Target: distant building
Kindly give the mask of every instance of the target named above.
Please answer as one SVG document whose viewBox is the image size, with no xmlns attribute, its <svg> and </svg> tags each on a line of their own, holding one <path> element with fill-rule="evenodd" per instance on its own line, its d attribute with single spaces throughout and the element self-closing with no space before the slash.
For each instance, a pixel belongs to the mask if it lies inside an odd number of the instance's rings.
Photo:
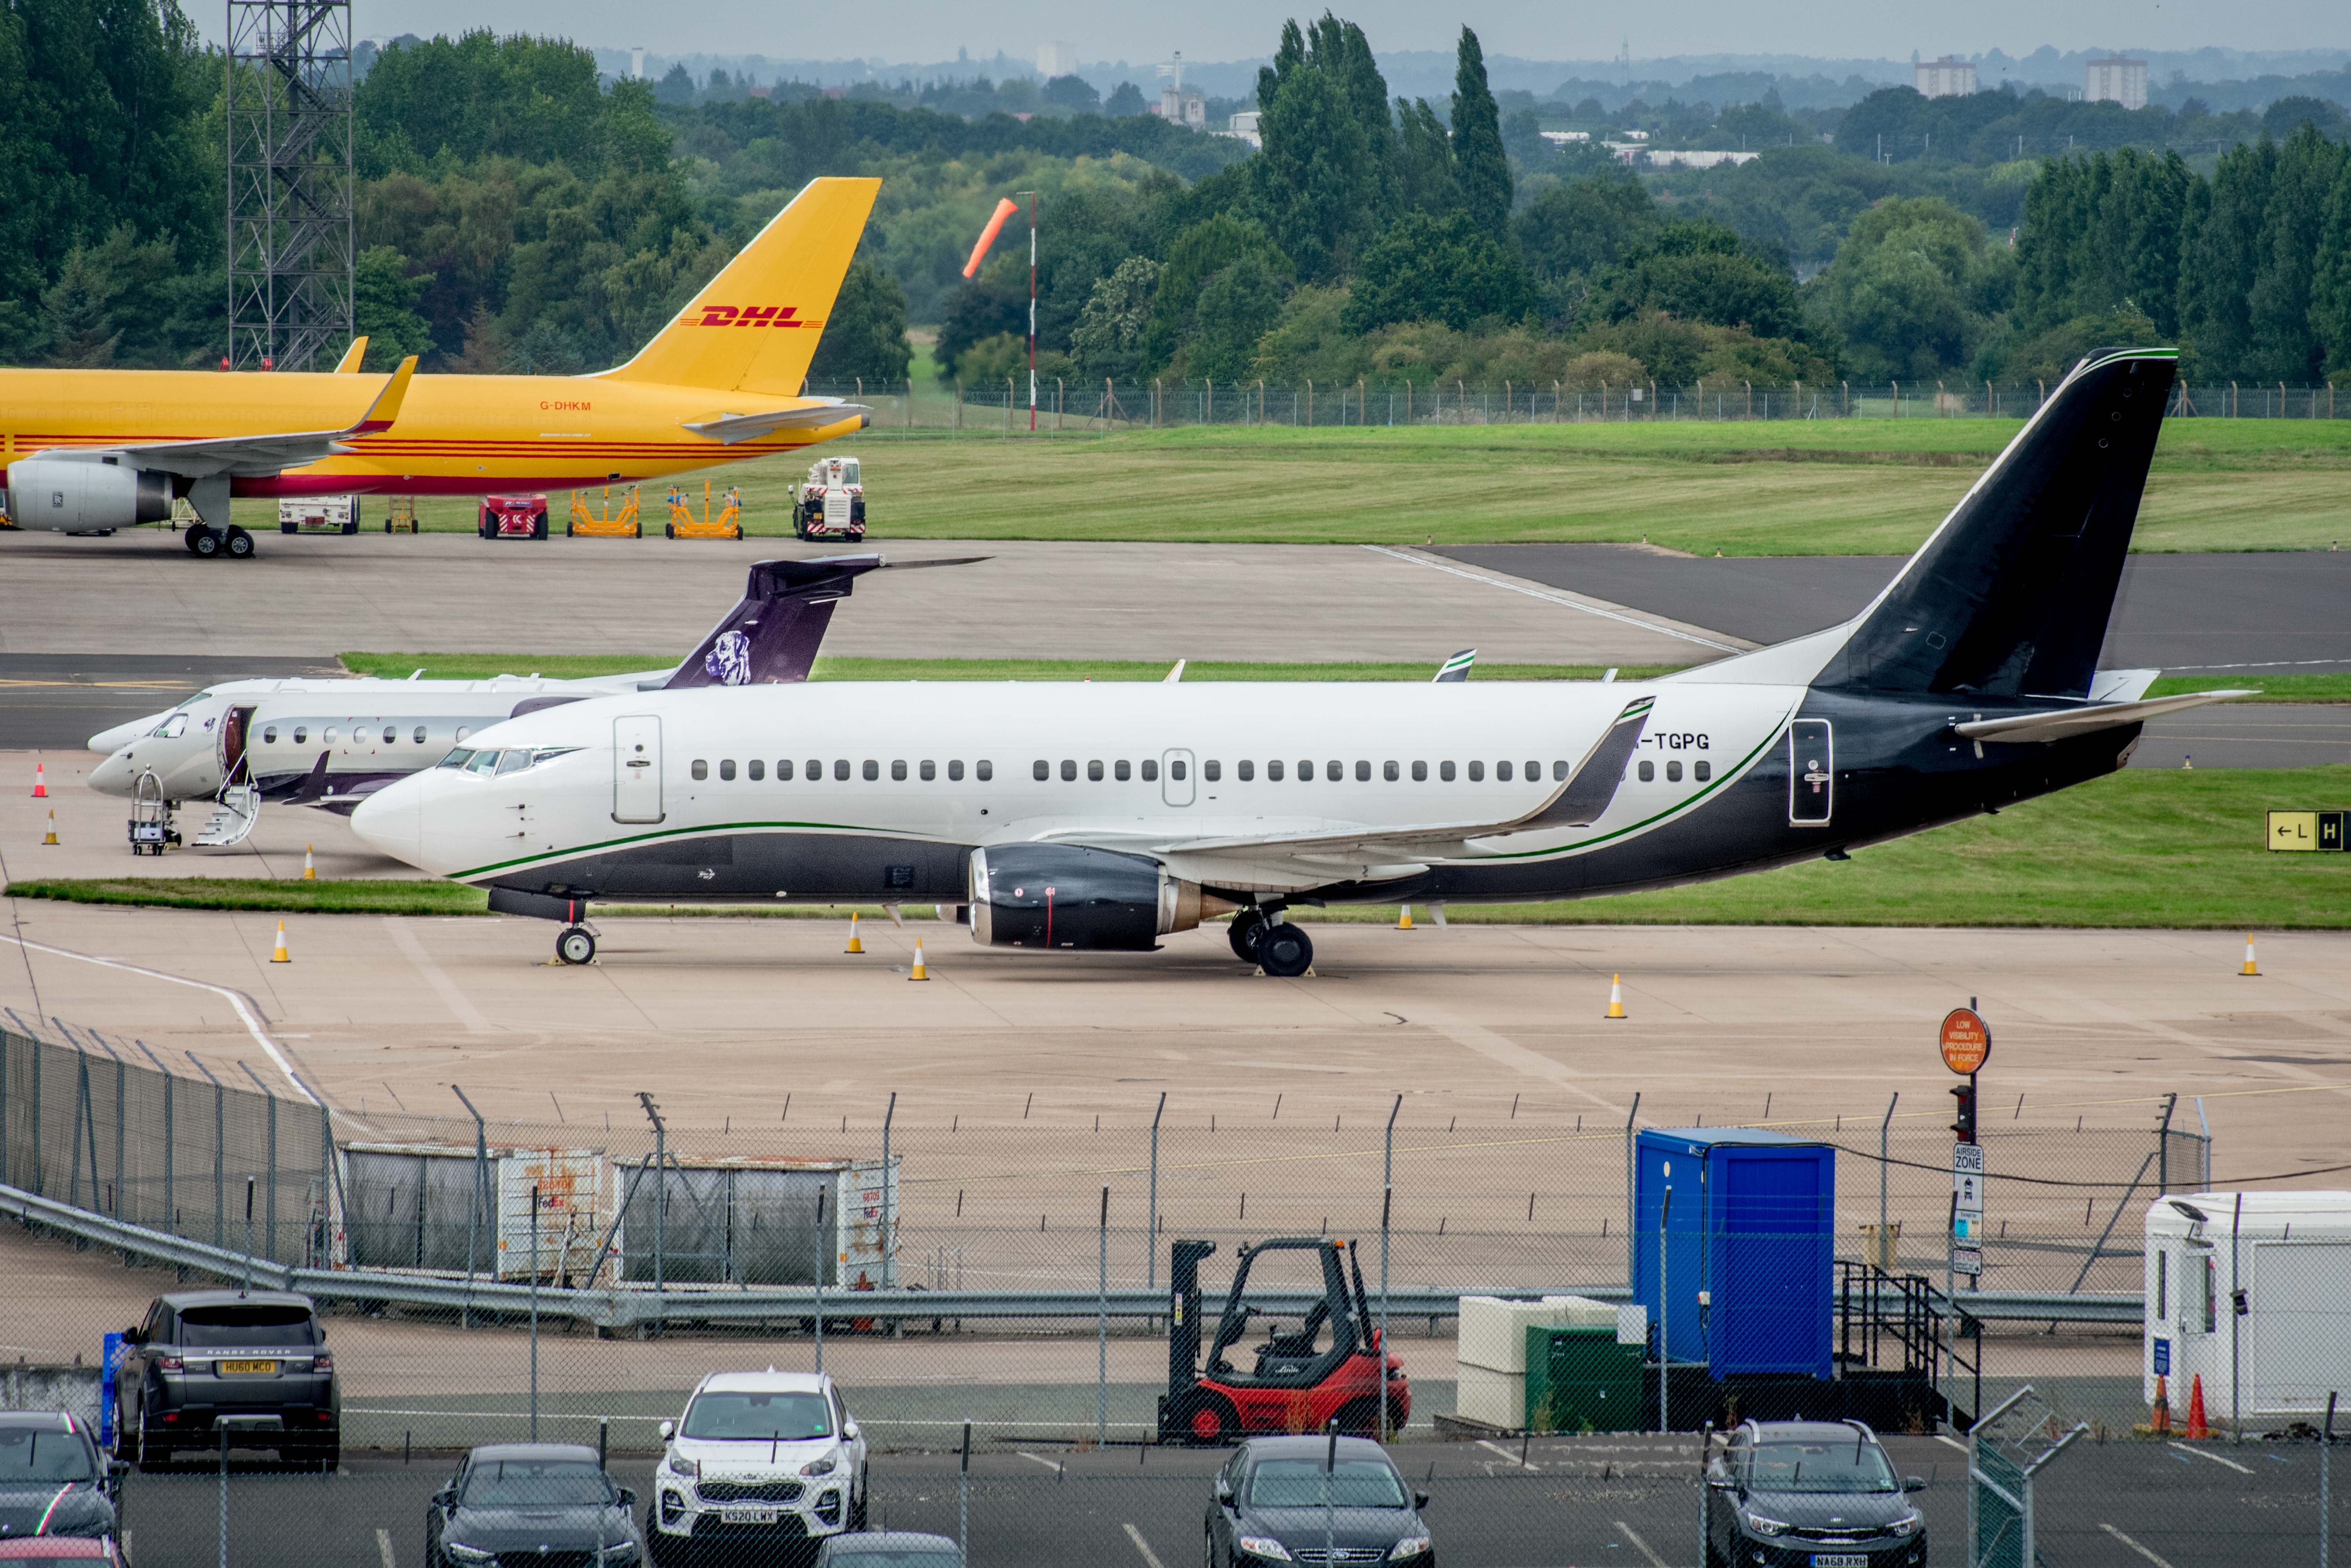
<svg viewBox="0 0 2351 1568">
<path fill-rule="evenodd" d="M 1590 132 L 1565 131 L 1544 131 L 1540 132 L 1545 141 L 1556 147 L 1562 148 L 1575 144 L 1588 143 L 1592 138 Z"/>
<path fill-rule="evenodd" d="M 1195 130 L 1205 130 L 1207 120 L 1204 96 L 1198 90 L 1187 90 L 1170 85 L 1163 88 L 1159 102 L 1152 106 L 1150 111 L 1163 118 Z"/>
<path fill-rule="evenodd" d="M 1244 141 L 1253 149 L 1262 149 L 1262 141 L 1259 127 L 1260 110 L 1236 111 L 1229 119 L 1228 130 L 1222 133 Z"/>
<path fill-rule="evenodd" d="M 1760 158 L 1760 152 L 1722 150 L 1669 150 L 1651 148 L 1646 152 L 1646 163 L 1651 168 L 1704 170 L 1724 165 L 1736 166 Z"/>
<path fill-rule="evenodd" d="M 631 80 L 644 80 L 646 50 L 643 47 L 633 47 L 631 51 Z"/>
<path fill-rule="evenodd" d="M 1039 73 L 1048 80 L 1075 73 L 1078 64 L 1074 46 L 1065 41 L 1049 41 L 1040 46 L 1037 58 Z"/>
<path fill-rule="evenodd" d="M 1976 66 L 1970 61 L 1952 57 L 1946 57 L 1933 61 L 1920 61 L 1914 64 L 1914 85 L 1921 95 L 1928 99 L 1972 95 L 1978 91 Z"/>
<path fill-rule="evenodd" d="M 2143 110 L 2147 103 L 2147 61 L 2114 57 L 2089 61 L 2085 67 L 2085 99 L 2089 101 L 2115 101 L 2130 110 Z"/>
</svg>

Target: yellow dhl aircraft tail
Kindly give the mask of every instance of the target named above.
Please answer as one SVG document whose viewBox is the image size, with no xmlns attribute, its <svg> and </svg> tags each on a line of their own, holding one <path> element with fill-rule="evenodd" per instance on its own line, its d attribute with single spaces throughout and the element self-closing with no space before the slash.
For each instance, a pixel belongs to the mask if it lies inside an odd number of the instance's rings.
<svg viewBox="0 0 2351 1568">
<path fill-rule="evenodd" d="M 632 360 L 602 374 L 605 379 L 791 396 L 799 396 L 820 337 L 882 183 L 872 178 L 820 178 L 811 182 Z"/>
</svg>

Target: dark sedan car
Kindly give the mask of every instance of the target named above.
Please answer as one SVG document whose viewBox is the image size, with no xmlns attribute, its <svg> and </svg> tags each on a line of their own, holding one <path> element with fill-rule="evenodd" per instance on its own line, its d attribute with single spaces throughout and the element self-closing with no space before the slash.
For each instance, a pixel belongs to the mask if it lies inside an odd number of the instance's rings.
<svg viewBox="0 0 2351 1568">
<path fill-rule="evenodd" d="M 953 1539 L 933 1534 L 903 1531 L 851 1532 L 828 1538 L 818 1553 L 815 1568 L 966 1568 L 963 1552 Z"/>
<path fill-rule="evenodd" d="M 1206 1521 L 1208 1568 L 1257 1568 L 1260 1564 L 1294 1562 L 1410 1564 L 1412 1568 L 1433 1568 L 1432 1541 L 1419 1513 L 1429 1499 L 1408 1489 L 1381 1445 L 1364 1438 L 1339 1438 L 1334 1450 L 1328 1437 L 1269 1437 L 1246 1440 L 1217 1476 L 1214 1499 Z"/>
<path fill-rule="evenodd" d="M 520 1443 L 476 1447 L 462 1460 L 449 1484 L 433 1494 L 426 1520 L 424 1568 L 495 1568 L 501 1563 L 528 1562 L 535 1568 L 634 1568 L 644 1561 L 643 1542 L 633 1518 L 634 1494 L 611 1483 L 592 1448 L 572 1445 Z"/>
<path fill-rule="evenodd" d="M 1906 1496 L 1926 1486 L 1919 1478 L 1900 1479 L 1870 1427 L 1855 1419 L 1841 1422 L 1748 1422 L 1734 1430 L 1708 1467 L 1705 1554 L 1709 1568 L 1918 1568 L 1928 1561 L 1924 1520 Z"/>
<path fill-rule="evenodd" d="M 290 1292 L 202 1291 L 157 1297 L 141 1324 L 128 1331 L 118 1379 L 118 1452 L 143 1467 L 168 1462 L 176 1449 L 215 1450 L 225 1432 L 232 1447 L 273 1448 L 282 1461 L 308 1461 L 329 1473 L 340 1464 L 340 1393 L 324 1332 L 310 1298 Z"/>
<path fill-rule="evenodd" d="M 87 1424 L 65 1413 L 0 1412 L 0 1542 L 32 1536 L 68 1537 L 110 1540 L 118 1534 L 120 1467 L 110 1464 L 100 1453 Z"/>
</svg>

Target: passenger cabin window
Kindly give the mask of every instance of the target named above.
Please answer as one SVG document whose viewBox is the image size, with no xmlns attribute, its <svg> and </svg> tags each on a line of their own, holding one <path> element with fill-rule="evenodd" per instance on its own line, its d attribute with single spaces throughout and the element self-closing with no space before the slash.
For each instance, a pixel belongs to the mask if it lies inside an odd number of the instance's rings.
<svg viewBox="0 0 2351 1568">
<path fill-rule="evenodd" d="M 1140 774 L 1143 780 L 1146 782 L 1157 781 L 1159 775 L 1159 765 L 1156 759 L 1145 758 L 1140 763 Z"/>
<path fill-rule="evenodd" d="M 1358 782 L 1368 782 L 1371 777 L 1371 766 L 1368 760 L 1358 759 L 1354 765 L 1354 777 Z"/>
<path fill-rule="evenodd" d="M 413 732 L 413 743 L 423 746 L 427 740 L 427 727 L 420 725 L 415 727 Z"/>
<path fill-rule="evenodd" d="M 1046 781 L 1050 779 L 1051 771 L 1050 762 L 1045 759 L 1038 759 L 1033 763 L 1032 773 L 1035 781 Z"/>
<path fill-rule="evenodd" d="M 1638 765 L 1638 778 L 1643 782 L 1653 781 L 1656 776 L 1655 762 L 1644 759 Z"/>
<path fill-rule="evenodd" d="M 1279 759 L 1272 759 L 1267 763 L 1267 777 L 1270 781 L 1279 782 L 1283 781 L 1285 775 L 1284 763 Z"/>
<path fill-rule="evenodd" d="M 975 777 L 979 781 L 985 782 L 992 780 L 992 760 L 981 759 L 975 764 Z"/>
<path fill-rule="evenodd" d="M 396 727 L 392 726 L 385 726 L 381 732 L 381 739 L 384 744 L 392 744 L 396 742 L 397 735 Z"/>
<path fill-rule="evenodd" d="M 806 777 L 810 782 L 822 781 L 824 772 L 822 760 L 819 758 L 807 760 L 806 768 Z"/>
<path fill-rule="evenodd" d="M 1119 759 L 1114 763 L 1113 777 L 1118 781 L 1129 781 L 1134 774 L 1131 763 L 1125 759 Z"/>
<path fill-rule="evenodd" d="M 1512 780 L 1513 773 L 1512 764 L 1507 760 L 1497 762 L 1495 772 L 1496 779 L 1500 782 L 1509 782 Z"/>
<path fill-rule="evenodd" d="M 795 765 L 793 760 L 788 758 L 777 760 L 775 775 L 778 781 L 789 781 L 793 779 L 795 771 Z"/>
<path fill-rule="evenodd" d="M 1328 781 L 1341 781 L 1343 778 L 1344 770 L 1343 762 L 1333 759 L 1326 763 L 1325 777 Z"/>
<path fill-rule="evenodd" d="M 1385 781 L 1392 782 L 1399 781 L 1400 774 L 1400 764 L 1394 760 L 1389 760 L 1383 763 L 1383 777 Z"/>
<path fill-rule="evenodd" d="M 1183 781 L 1187 777 L 1187 766 L 1185 760 L 1179 758 L 1170 759 L 1168 766 L 1170 779 L 1176 781 Z"/>
<path fill-rule="evenodd" d="M 1468 765 L 1468 779 L 1473 782 L 1482 781 L 1484 778 L 1484 763 L 1479 760 L 1472 760 Z"/>
<path fill-rule="evenodd" d="M 1525 765 L 1524 778 L 1530 782 L 1540 781 L 1541 775 L 1541 763 L 1535 760 L 1529 760 Z"/>
<path fill-rule="evenodd" d="M 1426 781 L 1428 777 L 1428 767 L 1426 761 L 1416 760 L 1411 764 L 1411 776 L 1413 780 L 1416 782 Z"/>
<path fill-rule="evenodd" d="M 690 777 L 696 781 L 707 780 L 708 776 L 708 765 L 706 760 L 698 758 L 692 761 L 690 768 Z"/>
<path fill-rule="evenodd" d="M 852 764 L 847 758 L 834 759 L 833 769 L 833 777 L 836 781 L 849 781 L 852 772 Z"/>
<path fill-rule="evenodd" d="M 923 781 L 934 781 L 936 777 L 936 763 L 932 759 L 924 759 L 920 765 L 920 777 Z"/>
<path fill-rule="evenodd" d="M 1568 777 L 1568 764 L 1563 760 L 1554 760 L 1552 765 L 1552 778 L 1554 782 L 1564 781 Z"/>
<path fill-rule="evenodd" d="M 1087 777 L 1089 781 L 1097 782 L 1102 781 L 1105 777 L 1104 763 L 1099 759 L 1092 759 L 1087 764 Z"/>
<path fill-rule="evenodd" d="M 719 764 L 719 777 L 724 781 L 731 781 L 737 777 L 737 766 L 732 758 L 721 760 Z"/>
<path fill-rule="evenodd" d="M 891 766 L 891 777 L 893 781 L 905 781 L 908 777 L 908 763 L 904 759 L 893 759 Z"/>
<path fill-rule="evenodd" d="M 1710 763 L 1703 758 L 1695 762 L 1693 770 L 1695 780 L 1701 782 L 1708 781 L 1711 776 Z"/>
<path fill-rule="evenodd" d="M 753 781 L 759 781 L 765 779 L 766 766 L 763 759 L 752 759 L 747 763 L 747 778 Z"/>
<path fill-rule="evenodd" d="M 1252 781 L 1255 776 L 1255 763 L 1249 759 L 1241 759 L 1237 764 L 1237 777 L 1241 781 Z"/>
<path fill-rule="evenodd" d="M 328 727 L 322 733 L 322 743 L 332 746 L 336 741 L 339 729 L 335 727 Z"/>
<path fill-rule="evenodd" d="M 947 765 L 947 776 L 950 781 L 960 781 L 964 776 L 964 763 L 959 759 L 951 759 Z"/>
<path fill-rule="evenodd" d="M 1221 762 L 1217 759 L 1207 759 L 1202 765 L 1204 780 L 1207 782 L 1218 782 L 1221 777 Z"/>
<path fill-rule="evenodd" d="M 1667 781 L 1679 782 L 1683 776 L 1683 768 L 1679 759 L 1668 760 L 1666 766 L 1666 775 Z"/>
<path fill-rule="evenodd" d="M 262 738 L 265 744 L 276 744 L 277 737 L 277 731 L 274 726 L 265 728 Z M 420 742 L 423 736 L 420 730 Z"/>
<path fill-rule="evenodd" d="M 863 761 L 862 768 L 862 779 L 867 781 L 878 781 L 880 775 L 878 760 L 870 758 Z"/>
</svg>

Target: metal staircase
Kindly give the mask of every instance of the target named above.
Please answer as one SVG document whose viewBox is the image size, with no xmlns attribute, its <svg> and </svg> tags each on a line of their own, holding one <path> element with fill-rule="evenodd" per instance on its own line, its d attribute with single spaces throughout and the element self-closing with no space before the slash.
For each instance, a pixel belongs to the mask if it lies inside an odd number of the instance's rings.
<svg viewBox="0 0 2351 1568">
<path fill-rule="evenodd" d="M 216 799 L 214 812 L 192 841 L 193 847 L 228 847 L 243 842 L 251 833 L 257 820 L 261 796 L 257 787 L 247 782 L 225 786 Z"/>
</svg>

